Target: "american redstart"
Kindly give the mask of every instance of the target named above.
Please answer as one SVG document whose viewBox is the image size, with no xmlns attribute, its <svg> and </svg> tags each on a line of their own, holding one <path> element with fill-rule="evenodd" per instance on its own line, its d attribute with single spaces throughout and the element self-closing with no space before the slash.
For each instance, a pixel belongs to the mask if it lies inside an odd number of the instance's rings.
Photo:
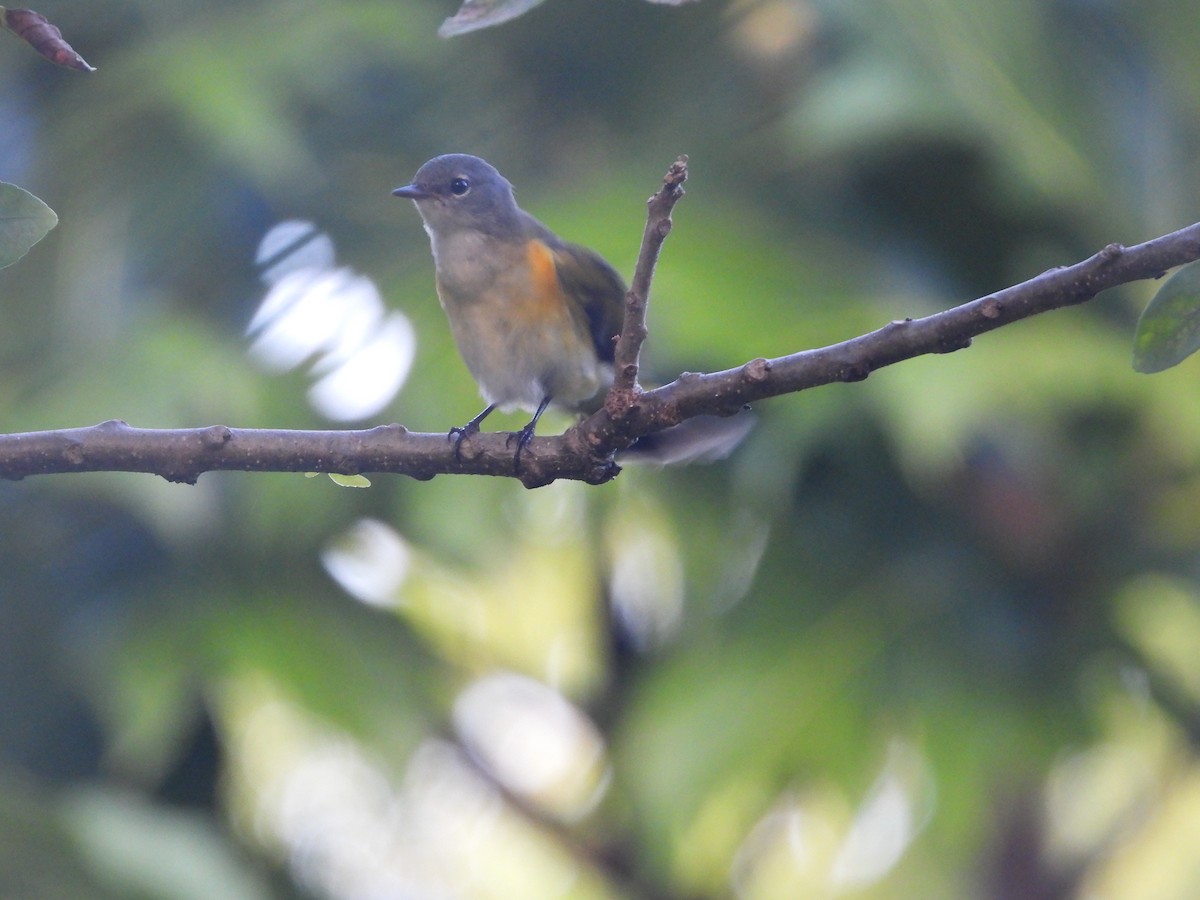
<svg viewBox="0 0 1200 900">
<path fill-rule="evenodd" d="M 516 465 L 541 416 L 550 404 L 576 413 L 596 411 L 612 382 L 615 340 L 622 327 L 626 287 L 620 275 L 594 251 L 564 241 L 516 205 L 512 185 L 487 161 L 467 154 L 446 154 L 420 166 L 412 182 L 393 191 L 393 195 L 413 200 L 430 238 L 435 263 L 437 292 L 458 348 L 488 405 L 464 426 L 450 430 L 457 449 L 496 408 L 533 410 L 532 420 L 514 435 L 517 442 Z M 635 443 L 631 454 L 663 463 L 726 456 L 751 426 L 745 415 L 728 420 L 705 416 L 692 419 Z"/>
</svg>

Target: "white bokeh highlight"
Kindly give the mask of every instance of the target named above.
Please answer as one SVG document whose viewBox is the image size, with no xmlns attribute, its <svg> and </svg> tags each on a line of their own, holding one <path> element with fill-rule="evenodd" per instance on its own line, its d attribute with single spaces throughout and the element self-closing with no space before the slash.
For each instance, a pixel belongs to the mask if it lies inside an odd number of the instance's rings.
<svg viewBox="0 0 1200 900">
<path fill-rule="evenodd" d="M 256 258 L 268 291 L 248 327 L 250 357 L 268 372 L 279 374 L 310 363 L 310 373 L 317 379 L 306 395 L 309 403 L 321 415 L 337 422 L 367 419 L 383 410 L 401 389 L 411 369 L 416 350 L 416 335 L 408 318 L 398 311 L 388 311 L 373 280 L 336 265 L 333 242 L 311 223 L 293 220 L 278 224 L 263 237 Z"/>
</svg>

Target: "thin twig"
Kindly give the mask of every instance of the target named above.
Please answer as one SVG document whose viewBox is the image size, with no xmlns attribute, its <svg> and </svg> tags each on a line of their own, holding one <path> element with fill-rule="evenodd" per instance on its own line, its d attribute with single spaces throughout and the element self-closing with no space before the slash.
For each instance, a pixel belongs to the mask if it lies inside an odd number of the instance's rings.
<svg viewBox="0 0 1200 900">
<path fill-rule="evenodd" d="M 623 326 L 614 351 L 614 365 L 615 375 L 612 391 L 618 395 L 636 392 L 641 348 L 647 336 L 646 311 L 653 277 L 662 246 L 672 227 L 671 214 L 676 203 L 685 193 L 682 186 L 688 176 L 688 157 L 681 154 L 664 175 L 662 188 L 647 200 L 648 214 L 638 259 L 630 288 L 627 293 Z"/>
<path fill-rule="evenodd" d="M 1169 269 L 1200 258 L 1200 222 L 1190 226 L 1130 248 L 1112 243 L 1087 259 L 1071 266 L 1051 269 L 1027 281 L 930 316 L 894 321 L 874 331 L 828 347 L 804 351 L 771 360 L 755 359 L 735 369 L 708 374 L 684 376 L 669 385 L 643 395 L 641 405 L 650 414 L 664 406 L 672 410 L 672 416 L 658 417 L 667 424 L 704 413 L 729 414 L 750 402 L 833 383 L 864 380 L 872 371 L 921 355 L 950 352 L 971 346 L 972 338 L 1040 313 L 1087 302 L 1103 291 L 1125 283 L 1162 277 Z"/>
</svg>

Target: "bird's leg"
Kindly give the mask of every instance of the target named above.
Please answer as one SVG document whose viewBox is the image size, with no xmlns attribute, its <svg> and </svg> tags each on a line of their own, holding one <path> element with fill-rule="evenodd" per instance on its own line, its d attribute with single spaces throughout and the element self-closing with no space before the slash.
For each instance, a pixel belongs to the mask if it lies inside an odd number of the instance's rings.
<svg viewBox="0 0 1200 900">
<path fill-rule="evenodd" d="M 490 404 L 485 409 L 463 426 L 452 427 L 447 434 L 448 440 L 454 441 L 454 455 L 456 462 L 461 462 L 461 446 L 462 442 L 480 430 L 480 423 L 497 408 L 495 404 Z"/>
<path fill-rule="evenodd" d="M 538 421 L 551 401 L 551 396 L 547 395 L 542 400 L 532 418 L 522 429 L 509 435 L 508 444 L 515 438 L 517 442 L 517 447 L 514 459 L 514 471 L 519 471 L 521 454 L 532 438 Z"/>
</svg>

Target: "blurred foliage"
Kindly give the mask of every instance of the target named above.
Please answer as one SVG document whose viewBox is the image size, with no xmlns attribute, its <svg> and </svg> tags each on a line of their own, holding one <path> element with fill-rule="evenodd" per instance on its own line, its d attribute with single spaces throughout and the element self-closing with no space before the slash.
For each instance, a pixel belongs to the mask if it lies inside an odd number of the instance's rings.
<svg viewBox="0 0 1200 900">
<path fill-rule="evenodd" d="M 519 16 L 543 2 L 543 0 L 465 0 L 458 12 L 439 27 L 438 34 L 442 37 L 450 37 L 501 24 Z"/>
<path fill-rule="evenodd" d="M 1153 379 L 1129 370 L 1129 337 L 1155 286 L 1143 283 L 983 337 L 970 350 L 896 365 L 869 378 L 760 404 L 758 428 L 733 458 L 712 467 L 627 471 L 603 489 L 564 484 L 528 493 L 509 480 L 376 478 L 362 491 L 299 476 L 208 474 L 193 488 L 127 475 L 56 476 L 0 487 L 0 895 L 51 897 L 661 897 L 908 896 L 1186 898 L 1200 890 L 1196 845 L 1200 803 L 1200 414 L 1194 358 Z M 435 302 L 428 245 L 414 211 L 388 194 L 430 156 L 456 150 L 484 155 L 514 181 L 523 207 L 630 272 L 649 194 L 678 152 L 690 154 L 691 177 L 655 280 L 648 351 L 656 373 L 722 368 L 847 338 L 896 317 L 923 315 L 1084 257 L 1110 241 L 1136 243 L 1197 219 L 1200 21 L 1185 2 L 744 0 L 683 5 L 557 0 L 503 25 L 441 42 L 434 35 L 453 3 L 113 0 L 43 9 L 100 68 L 86 80 L 0 47 L 0 176 L 45 198 L 62 220 L 34 253 L 0 273 L 0 426 L 9 432 L 125 419 L 136 425 L 329 426 L 306 402 L 307 375 L 267 375 L 248 358 L 245 330 L 264 294 L 253 263 L 261 235 L 287 217 L 312 221 L 415 327 L 418 344 L 412 375 L 381 419 L 432 432 L 466 420 L 479 403 Z"/>
<path fill-rule="evenodd" d="M 484 28 L 493 27 L 524 14 L 545 0 L 462 0 L 462 5 L 456 14 L 442 23 L 438 30 L 438 35 L 445 38 L 468 33 Z M 676 5 L 694 1 L 692 0 L 648 0 L 654 2 Z"/>
<path fill-rule="evenodd" d="M 0 268 L 10 265 L 21 257 L 58 223 L 53 211 L 34 196 L 14 185 L 0 182 Z"/>
<path fill-rule="evenodd" d="M 16 35 L 27 43 L 44 58 L 60 66 L 81 71 L 90 72 L 95 71 L 63 38 L 60 30 L 42 15 L 29 9 L 18 9 L 8 10 L 0 5 L 0 27 Z"/>
<path fill-rule="evenodd" d="M 1135 336 L 1133 364 L 1137 372 L 1154 373 L 1175 366 L 1200 348 L 1200 327 L 1197 322 L 1198 295 L 1197 282 L 1200 277 L 1200 267 L 1193 263 L 1183 266 L 1166 281 L 1147 305 L 1139 319 Z"/>
</svg>

